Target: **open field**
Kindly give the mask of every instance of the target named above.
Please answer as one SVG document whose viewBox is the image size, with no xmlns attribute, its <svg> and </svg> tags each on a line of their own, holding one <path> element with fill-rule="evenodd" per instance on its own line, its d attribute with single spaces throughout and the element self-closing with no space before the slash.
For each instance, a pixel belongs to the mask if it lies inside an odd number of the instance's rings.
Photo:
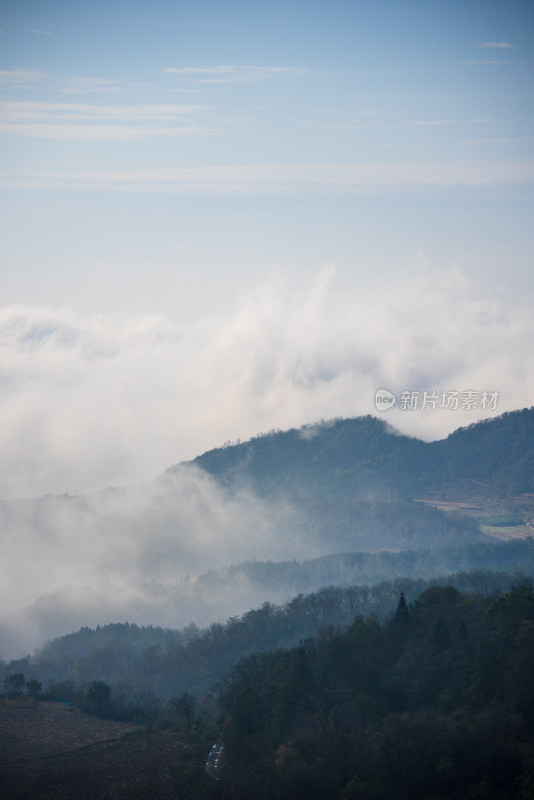
<svg viewBox="0 0 534 800">
<path fill-rule="evenodd" d="M 11 800 L 125 800 L 142 797 L 154 800 L 166 800 L 174 797 L 171 787 L 171 771 L 179 756 L 182 744 L 174 732 L 147 733 L 130 724 L 94 718 L 79 712 L 63 703 L 44 702 L 31 705 L 0 705 L 0 797 Z"/>
<path fill-rule="evenodd" d="M 474 517 L 478 520 L 483 533 L 492 537 L 503 541 L 534 536 L 534 526 L 525 524 L 517 525 L 507 525 L 491 524 L 493 517 L 511 517 L 518 516 L 526 519 L 534 517 L 534 494 L 524 493 L 504 497 L 493 494 L 488 487 L 480 482 L 468 481 L 462 491 L 456 486 L 442 497 L 430 496 L 417 498 L 416 502 L 434 507 L 444 512 Z"/>
<path fill-rule="evenodd" d="M 436 508 L 442 511 L 469 514 L 480 514 L 483 510 L 483 506 L 467 502 L 439 500 L 430 498 L 417 498 L 416 502 L 422 503 Z"/>
<path fill-rule="evenodd" d="M 485 533 L 495 538 L 502 540 L 507 540 L 521 538 L 525 538 L 528 536 L 534 536 L 534 528 L 525 525 L 509 526 L 499 526 L 481 525 L 481 530 Z"/>
<path fill-rule="evenodd" d="M 468 515 L 482 520 L 486 514 L 495 513 L 510 514 L 508 507 L 494 503 L 489 510 L 483 503 L 478 504 L 466 502 L 449 500 L 440 500 L 433 498 L 418 498 L 416 502 L 431 506 L 445 512 Z M 495 539 L 505 541 L 513 539 L 523 539 L 529 536 L 534 536 L 534 527 L 527 525 L 493 525 L 480 523 L 480 528 L 483 533 Z M 517 508 L 521 510 L 526 497 L 530 503 L 533 495 L 524 495 L 517 499 Z M 511 505 L 509 498 L 506 502 Z"/>
</svg>

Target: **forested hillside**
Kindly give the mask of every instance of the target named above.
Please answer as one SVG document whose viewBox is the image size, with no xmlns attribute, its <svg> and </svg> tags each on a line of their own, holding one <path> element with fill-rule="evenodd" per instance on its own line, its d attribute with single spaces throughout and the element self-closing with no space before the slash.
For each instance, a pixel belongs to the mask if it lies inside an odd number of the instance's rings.
<svg viewBox="0 0 534 800">
<path fill-rule="evenodd" d="M 435 579 L 463 571 L 503 571 L 511 573 L 522 570 L 534 576 L 534 538 L 527 537 L 523 539 L 517 538 L 506 542 L 496 541 L 429 549 L 338 553 L 302 561 L 260 561 L 246 562 L 223 569 L 202 574 L 191 583 L 188 594 L 182 599 L 192 608 L 209 608 L 208 602 L 212 602 L 212 613 L 215 614 L 217 601 L 233 592 L 250 591 L 259 597 L 277 603 L 283 603 L 292 595 L 314 591 L 329 585 L 366 585 L 409 576 L 413 578 Z"/>
<path fill-rule="evenodd" d="M 368 416 L 306 426 L 300 429 L 261 435 L 248 442 L 231 445 L 207 452 L 192 462 L 216 479 L 219 485 L 236 493 L 247 490 L 275 503 L 289 502 L 303 514 L 295 523 L 297 536 L 305 526 L 310 542 L 322 549 L 330 542 L 331 550 L 425 547 L 443 547 L 449 544 L 477 540 L 479 522 L 489 515 L 510 516 L 520 523 L 534 516 L 534 409 L 525 409 L 480 422 L 456 431 L 445 440 L 428 443 L 399 434 L 389 427 L 385 419 Z M 456 515 L 445 514 L 439 500 L 458 501 L 446 510 L 456 510 Z M 413 503 L 426 497 L 426 503 Z"/>
<path fill-rule="evenodd" d="M 434 489 L 452 484 L 458 487 L 459 481 L 476 481 L 504 494 L 534 493 L 534 408 L 505 413 L 501 416 L 481 421 L 455 431 L 443 440 L 430 443 L 429 448 L 433 455 L 433 476 L 427 484 Z"/>
<path fill-rule="evenodd" d="M 314 595 L 299 597 L 282 609 L 268 605 L 208 630 L 174 632 L 118 625 L 80 632 L 50 644 L 37 659 L 8 665 L 9 669 L 25 667 L 29 673 L 46 665 L 91 677 L 85 685 L 64 681 L 49 684 L 43 696 L 68 701 L 70 727 L 75 730 L 79 708 L 102 717 L 121 717 L 149 723 L 145 744 L 138 739 L 137 750 L 157 752 L 174 740 L 174 764 L 170 765 L 175 798 L 188 800 L 391 800 L 531 800 L 534 790 L 534 591 L 532 579 L 478 572 L 426 587 L 423 581 L 404 581 L 368 588 L 326 589 Z M 20 705 L 24 688 L 35 697 L 43 697 L 39 680 L 15 671 L 4 676 L 5 704 Z M 96 677 L 114 662 L 114 669 L 136 683 L 136 689 L 109 685 Z M 180 693 L 165 703 L 142 685 L 160 686 L 164 675 Z M 53 780 L 61 787 L 63 771 L 73 787 L 78 779 L 68 763 L 55 759 Z M 207 679 L 213 691 L 199 697 Z M 150 640 L 154 644 L 139 654 L 139 647 Z M 23 721 L 18 713 L 19 737 L 23 734 Z M 166 787 L 160 797 L 171 797 Z"/>
<path fill-rule="evenodd" d="M 51 699 L 64 698 L 87 705 L 86 688 L 96 681 L 103 681 L 111 687 L 109 712 L 128 717 L 134 713 L 147 720 L 154 709 L 161 709 L 166 699 L 188 692 L 198 697 L 214 690 L 218 680 L 244 656 L 294 645 L 329 625 L 347 625 L 358 615 L 371 615 L 383 620 L 393 610 L 401 590 L 409 601 L 414 600 L 426 587 L 440 582 L 409 578 L 399 578 L 370 585 L 326 586 L 310 594 L 299 594 L 286 603 L 276 605 L 269 602 L 223 623 L 215 622 L 203 629 L 191 624 L 179 630 L 123 623 L 116 623 L 80 630 L 49 642 L 32 656 L 0 665 L 0 677 L 20 673 L 28 680 L 38 681 Z M 512 573 L 474 570 L 448 576 L 447 582 L 461 590 L 490 595 L 509 589 L 515 579 Z"/>
<path fill-rule="evenodd" d="M 358 616 L 346 630 L 331 628 L 289 650 L 250 657 L 235 667 L 220 693 L 221 723 L 224 750 L 217 773 L 222 788 L 216 791 L 201 780 L 195 794 L 182 792 L 181 797 L 248 798 L 252 796 L 280 800 L 407 800 L 452 798 L 531 799 L 534 788 L 534 594 L 532 581 L 522 581 L 497 599 L 461 593 L 449 586 L 426 589 L 413 604 L 401 594 L 394 616 L 385 624 Z"/>
<path fill-rule="evenodd" d="M 210 451 L 196 458 L 193 463 L 216 477 L 223 484 L 233 487 L 246 485 L 262 496 L 282 490 L 311 497 L 315 492 L 329 493 L 335 496 L 356 492 L 364 494 L 368 491 L 373 495 L 411 497 L 426 463 L 427 451 L 425 443 L 417 439 L 397 434 L 382 420 L 367 416 L 354 419 L 338 420 L 258 436 L 246 443 L 232 445 Z"/>
<path fill-rule="evenodd" d="M 249 486 L 260 495 L 270 495 L 281 491 L 311 496 L 318 492 L 335 496 L 348 494 L 364 496 L 412 498 L 425 491 L 442 488 L 452 481 L 461 481 L 467 478 L 487 483 L 502 491 L 534 492 L 534 408 L 505 413 L 501 416 L 477 422 L 466 428 L 458 429 L 443 440 L 428 443 L 398 433 L 388 426 L 386 418 L 363 417 L 320 423 L 293 430 L 260 435 L 246 443 L 235 444 L 209 451 L 195 459 L 193 463 L 212 475 L 223 485 L 234 487 Z"/>
</svg>

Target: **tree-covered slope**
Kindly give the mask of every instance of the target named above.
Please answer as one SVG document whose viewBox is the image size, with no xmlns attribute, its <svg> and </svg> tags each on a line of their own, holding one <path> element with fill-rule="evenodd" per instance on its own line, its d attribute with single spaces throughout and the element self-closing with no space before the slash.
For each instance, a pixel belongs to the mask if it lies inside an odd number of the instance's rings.
<svg viewBox="0 0 534 800">
<path fill-rule="evenodd" d="M 421 470 L 425 468 L 427 447 L 423 441 L 396 433 L 382 420 L 367 416 L 353 419 L 337 420 L 292 430 L 261 435 L 247 442 L 212 450 L 196 458 L 193 463 L 217 478 L 223 484 L 231 487 L 246 486 L 262 496 L 281 491 L 309 497 L 319 492 L 337 497 L 349 493 L 383 495 L 410 496 L 412 487 L 417 484 Z"/>
<path fill-rule="evenodd" d="M 425 590 L 412 605 L 401 595 L 395 615 L 385 624 L 358 616 L 346 630 L 331 628 L 291 649 L 250 657 L 236 666 L 220 694 L 222 758 L 216 773 L 222 787 L 217 791 L 205 781 L 198 784 L 196 793 L 181 796 L 239 800 L 253 796 L 273 800 L 431 800 L 482 798 L 489 800 L 526 800 L 533 796 L 534 718 L 534 593 L 531 581 L 523 581 L 497 599 L 461 593 L 449 586 L 438 586 Z"/>
<path fill-rule="evenodd" d="M 116 714 L 131 713 L 132 707 L 144 708 L 145 717 L 152 707 L 161 707 L 163 700 L 188 691 L 199 697 L 213 690 L 218 680 L 242 658 L 251 654 L 295 645 L 302 639 L 315 635 L 319 628 L 331 625 L 347 625 L 359 614 L 384 618 L 393 610 L 401 590 L 409 601 L 414 599 L 427 587 L 443 580 L 439 578 L 429 581 L 414 577 L 384 580 L 374 584 L 329 585 L 310 593 L 301 593 L 280 604 L 265 602 L 241 615 L 231 617 L 225 623 L 213 622 L 202 629 L 192 623 L 179 630 L 123 623 L 113 623 L 92 628 L 84 627 L 74 633 L 56 638 L 41 648 L 32 656 L 0 664 L 0 679 L 11 674 L 23 674 L 27 680 L 37 680 L 52 699 L 62 698 L 80 702 L 87 707 L 86 687 L 96 680 L 109 684 Z M 509 588 L 515 577 L 510 573 L 476 569 L 447 577 L 447 582 L 461 590 L 489 594 Z"/>
<path fill-rule="evenodd" d="M 445 546 L 449 543 L 475 540 L 479 533 L 476 523 L 463 514 L 454 516 L 412 501 L 424 497 L 463 501 L 457 510 L 463 513 L 466 503 L 476 501 L 482 514 L 493 512 L 518 513 L 525 521 L 534 510 L 534 498 L 525 493 L 534 491 L 534 408 L 513 412 L 457 430 L 445 440 L 428 443 L 396 433 L 384 420 L 370 417 L 340 420 L 259 436 L 247 442 L 211 450 L 191 462 L 214 478 L 220 486 L 235 494 L 247 490 L 274 504 L 288 502 L 302 514 L 295 524 L 295 536 L 304 536 L 320 552 L 346 550 Z M 523 493 L 523 505 L 517 509 L 514 498 Z"/>
<path fill-rule="evenodd" d="M 47 695 L 67 702 L 66 714 L 74 722 L 82 712 L 152 723 L 152 731 L 135 740 L 155 745 L 170 735 L 177 744 L 172 774 L 176 798 L 200 800 L 249 800 L 391 800 L 530 800 L 534 786 L 534 590 L 530 578 L 474 574 L 428 585 L 419 580 L 342 590 L 326 589 L 278 608 L 268 605 L 200 633 L 144 630 L 129 625 L 107 626 L 53 642 L 36 661 L 12 662 L 7 667 L 4 704 L 24 703 L 24 696 L 9 689 L 37 669 L 71 670 L 79 683 L 64 681 L 47 686 Z M 133 683 L 129 686 L 108 685 L 98 675 L 114 661 L 116 672 Z M 56 768 L 58 786 L 66 785 L 72 770 L 72 754 Z M 171 691 L 182 692 L 165 703 L 153 695 L 165 680 L 173 680 Z M 200 698 L 197 692 L 213 686 L 218 677 L 218 688 Z M 162 641 L 138 652 L 146 635 L 146 641 Z M 23 710 L 26 715 L 36 702 L 32 696 Z M 116 754 L 118 771 L 123 765 L 123 752 Z M 74 645 L 79 658 L 69 657 Z M 172 795 L 155 791 L 154 798 Z"/>
<path fill-rule="evenodd" d="M 310 496 L 318 492 L 338 496 L 351 492 L 363 495 L 370 492 L 385 496 L 389 493 L 399 497 L 410 497 L 428 487 L 437 488 L 443 482 L 468 478 L 491 483 L 498 487 L 520 491 L 534 491 L 534 408 L 510 412 L 457 430 L 443 440 L 429 443 L 397 433 L 384 420 L 368 416 L 306 426 L 300 429 L 261 435 L 249 441 L 211 450 L 196 458 L 193 463 L 215 477 L 223 485 L 234 487 L 246 486 L 263 495 L 284 491 Z"/>
<path fill-rule="evenodd" d="M 435 486 L 453 480 L 469 479 L 482 482 L 501 490 L 515 493 L 524 492 L 534 492 L 534 408 L 505 413 L 498 417 L 485 420 L 455 431 L 443 440 L 431 443 L 429 446 L 436 469 L 436 478 L 431 482 Z"/>
</svg>

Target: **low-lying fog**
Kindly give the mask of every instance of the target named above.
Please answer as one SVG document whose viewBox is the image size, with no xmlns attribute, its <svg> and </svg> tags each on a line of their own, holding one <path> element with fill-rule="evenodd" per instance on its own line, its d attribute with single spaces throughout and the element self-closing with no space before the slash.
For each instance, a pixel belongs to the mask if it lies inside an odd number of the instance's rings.
<svg viewBox="0 0 534 800">
<path fill-rule="evenodd" d="M 246 560 L 302 558 L 315 554 L 299 540 L 298 513 L 287 504 L 268 504 L 246 492 L 230 496 L 205 473 L 193 466 L 183 466 L 145 486 L 109 490 L 81 497 L 51 496 L 36 500 L 6 501 L 0 505 L 0 521 L 3 531 L 3 550 L 0 568 L 0 659 L 22 656 L 51 637 L 67 633 L 83 625 L 95 626 L 112 620 L 178 627 L 193 621 L 200 624 L 241 612 L 264 599 L 245 582 L 233 586 L 229 597 L 204 595 L 201 607 L 188 605 L 187 599 L 194 585 L 194 576 Z"/>
</svg>

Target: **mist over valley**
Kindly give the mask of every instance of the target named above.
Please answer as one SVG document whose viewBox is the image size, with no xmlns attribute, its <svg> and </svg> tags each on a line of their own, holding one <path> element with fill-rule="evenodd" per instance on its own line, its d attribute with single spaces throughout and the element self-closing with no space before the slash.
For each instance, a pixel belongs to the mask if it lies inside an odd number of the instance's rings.
<svg viewBox="0 0 534 800">
<path fill-rule="evenodd" d="M 469 568 L 502 569 L 487 522 L 512 523 L 516 533 L 528 534 L 525 524 L 534 516 L 534 411 L 525 409 L 473 425 L 432 443 L 401 435 L 373 416 L 336 420 L 258 436 L 248 442 L 225 446 L 170 468 L 153 483 L 78 496 L 50 496 L 33 500 L 3 501 L 0 516 L 3 532 L 1 658 L 20 657 L 50 639 L 81 627 L 122 621 L 176 628 L 192 623 L 202 626 L 242 613 L 266 601 L 282 603 L 299 593 L 315 591 L 326 585 L 360 584 L 400 577 L 431 578 Z M 512 570 L 522 566 L 519 562 L 505 565 Z"/>
</svg>

